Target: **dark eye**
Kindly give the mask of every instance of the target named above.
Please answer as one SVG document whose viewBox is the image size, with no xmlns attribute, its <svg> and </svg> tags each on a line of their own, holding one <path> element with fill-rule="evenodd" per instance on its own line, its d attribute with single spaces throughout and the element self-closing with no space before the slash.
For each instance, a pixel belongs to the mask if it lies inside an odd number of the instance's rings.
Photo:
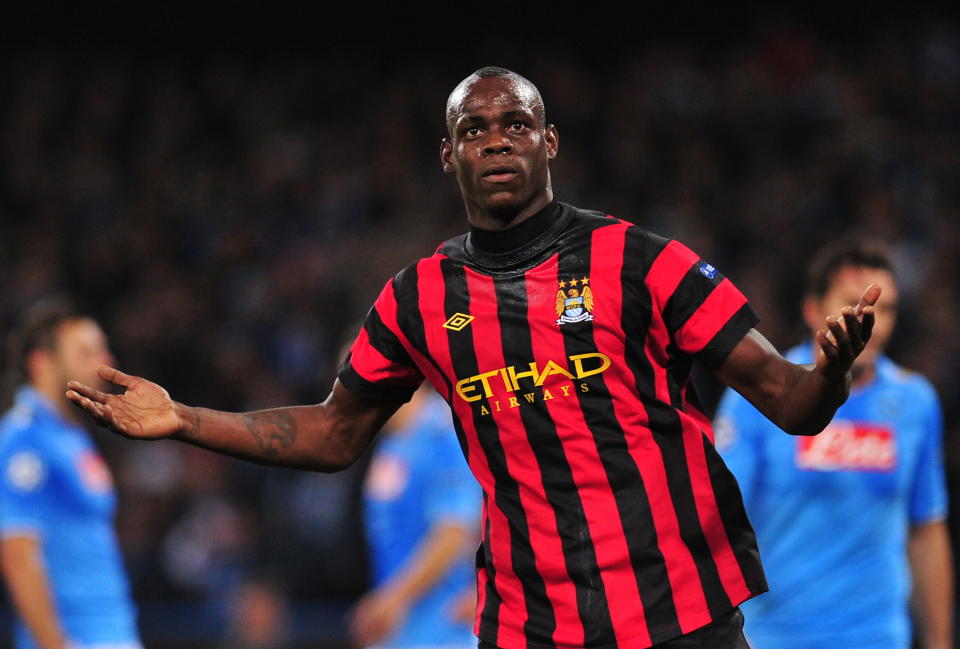
<svg viewBox="0 0 960 649">
<path fill-rule="evenodd" d="M 480 128 L 476 126 L 472 126 L 467 128 L 464 132 L 465 135 L 472 137 L 478 135 L 480 132 Z"/>
<path fill-rule="evenodd" d="M 511 123 L 510 128 L 512 131 L 519 132 L 524 131 L 527 125 L 523 122 L 518 120 Z"/>
</svg>

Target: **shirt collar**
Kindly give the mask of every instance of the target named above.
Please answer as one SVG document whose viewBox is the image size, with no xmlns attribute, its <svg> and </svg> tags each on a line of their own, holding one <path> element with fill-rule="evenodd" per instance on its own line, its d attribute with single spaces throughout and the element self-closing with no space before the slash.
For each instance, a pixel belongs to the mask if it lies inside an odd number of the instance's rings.
<svg viewBox="0 0 960 649">
<path fill-rule="evenodd" d="M 59 411 L 55 404 L 51 401 L 37 389 L 29 385 L 23 385 L 18 390 L 16 394 L 16 406 L 27 408 L 38 415 L 43 419 L 54 420 L 62 426 L 78 430 L 83 430 L 80 425 L 64 417 Z"/>
</svg>

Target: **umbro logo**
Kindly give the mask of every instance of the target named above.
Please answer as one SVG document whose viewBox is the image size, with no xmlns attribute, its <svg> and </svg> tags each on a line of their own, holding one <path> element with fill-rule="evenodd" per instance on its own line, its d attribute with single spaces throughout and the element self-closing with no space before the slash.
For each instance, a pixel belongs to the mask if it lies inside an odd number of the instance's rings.
<svg viewBox="0 0 960 649">
<path fill-rule="evenodd" d="M 474 316 L 457 312 L 446 321 L 442 326 L 450 330 L 457 331 L 461 331 L 471 323 L 475 319 Z"/>
</svg>

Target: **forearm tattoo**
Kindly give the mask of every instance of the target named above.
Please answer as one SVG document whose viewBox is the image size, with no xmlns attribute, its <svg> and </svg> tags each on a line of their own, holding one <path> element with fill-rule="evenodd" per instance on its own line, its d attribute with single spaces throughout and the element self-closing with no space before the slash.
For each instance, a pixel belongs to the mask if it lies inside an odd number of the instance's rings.
<svg viewBox="0 0 960 649">
<path fill-rule="evenodd" d="M 247 428 L 254 437 L 265 455 L 274 456 L 283 448 L 289 447 L 295 440 L 298 432 L 295 420 L 290 413 L 279 411 L 266 411 L 266 412 L 246 414 L 243 418 Z"/>
</svg>

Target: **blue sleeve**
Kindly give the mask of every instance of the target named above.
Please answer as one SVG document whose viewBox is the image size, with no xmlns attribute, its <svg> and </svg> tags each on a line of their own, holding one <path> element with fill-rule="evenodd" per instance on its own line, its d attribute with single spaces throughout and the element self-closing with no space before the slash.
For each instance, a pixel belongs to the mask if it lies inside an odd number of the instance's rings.
<svg viewBox="0 0 960 649">
<path fill-rule="evenodd" d="M 40 446 L 33 444 L 25 443 L 6 446 L 0 454 L 0 536 L 5 537 L 24 534 L 41 536 L 44 530 L 46 516 L 53 498 L 51 482 L 51 460 Z"/>
<path fill-rule="evenodd" d="M 427 495 L 425 505 L 427 519 L 432 525 L 442 521 L 459 523 L 470 529 L 479 527 L 480 520 L 481 495 L 479 486 L 470 471 L 459 445 L 454 428 L 448 414 L 443 420 L 450 425 L 439 428 L 431 434 L 433 466 L 428 479 Z"/>
<path fill-rule="evenodd" d="M 912 524 L 921 524 L 946 518 L 948 502 L 944 471 L 942 444 L 942 416 L 939 401 L 932 387 L 928 387 L 929 391 L 923 425 L 923 437 L 910 496 L 910 520 Z"/>
<path fill-rule="evenodd" d="M 716 446 L 727 466 L 736 478 L 740 488 L 745 506 L 749 507 L 752 500 L 756 495 L 763 459 L 763 433 L 765 417 L 740 395 L 735 391 L 728 388 L 721 399 L 714 424 Z"/>
</svg>

